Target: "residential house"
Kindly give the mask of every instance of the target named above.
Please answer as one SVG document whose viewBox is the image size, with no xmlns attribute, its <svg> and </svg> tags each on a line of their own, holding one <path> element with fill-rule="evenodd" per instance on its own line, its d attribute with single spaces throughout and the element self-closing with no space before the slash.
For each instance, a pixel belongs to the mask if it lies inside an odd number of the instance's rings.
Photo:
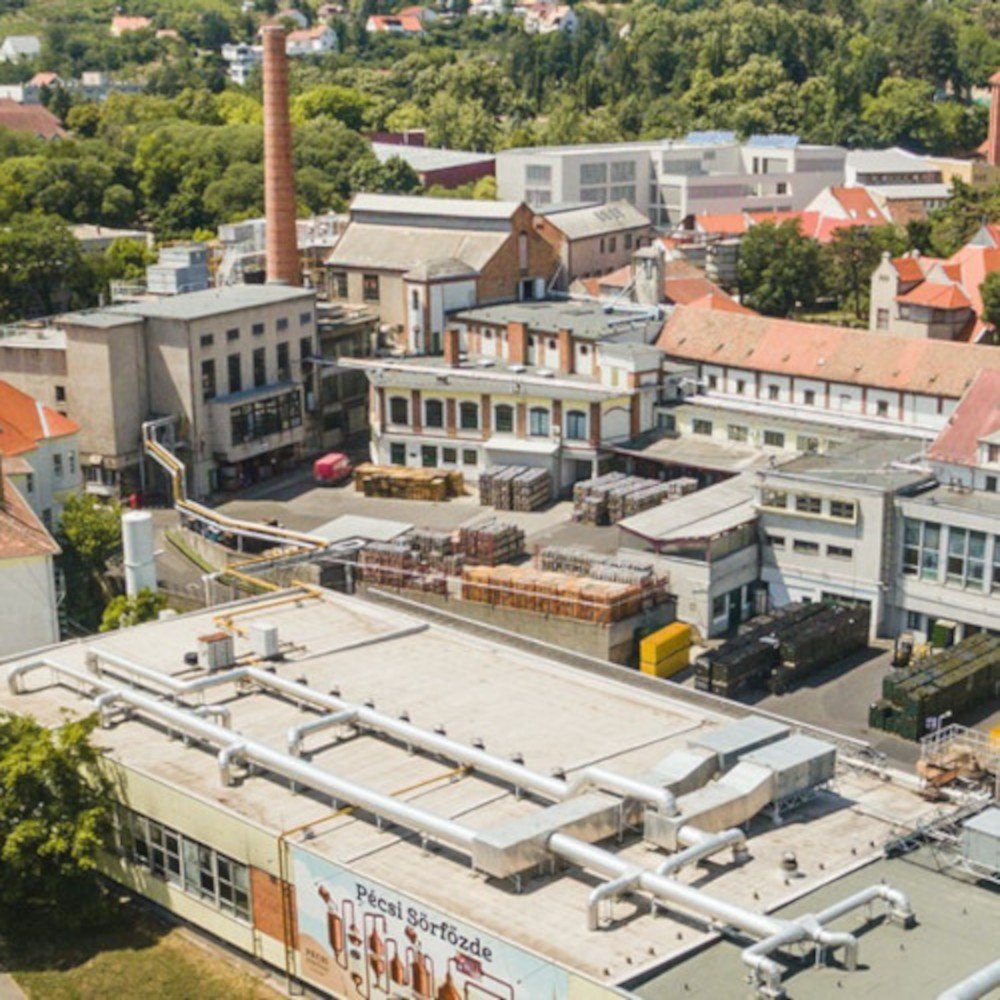
<svg viewBox="0 0 1000 1000">
<path fill-rule="evenodd" d="M 542 2 L 523 6 L 523 21 L 525 30 L 530 33 L 545 34 L 560 32 L 572 35 L 578 27 L 578 18 L 574 10 L 569 5 Z"/>
<path fill-rule="evenodd" d="M 0 62 L 19 62 L 38 58 L 41 54 L 41 42 L 37 35 L 8 35 L 0 45 Z"/>
<path fill-rule="evenodd" d="M 195 496 L 270 474 L 277 467 L 300 457 L 306 437 L 302 385 L 303 361 L 315 356 L 315 294 L 312 290 L 276 285 L 245 285 L 143 299 L 114 306 L 64 315 L 49 323 L 7 329 L 0 339 L 0 375 L 24 391 L 48 399 L 53 386 L 61 386 L 65 411 L 80 424 L 80 451 L 87 490 L 113 495 L 160 488 L 160 480 L 147 480 L 148 469 L 141 452 L 143 424 L 153 420 L 165 426 L 188 470 L 188 487 Z"/>
<path fill-rule="evenodd" d="M 839 147 L 806 145 L 793 136 L 752 136 L 742 144 L 732 132 L 692 132 L 683 139 L 511 149 L 497 153 L 498 196 L 504 199 L 522 200 L 534 207 L 564 203 L 628 201 L 658 226 L 677 226 L 687 219 L 707 212 L 777 211 L 804 209 L 823 188 L 843 183 L 845 150 Z"/>
<path fill-rule="evenodd" d="M 448 313 L 482 303 L 543 297 L 559 266 L 556 252 L 535 229 L 533 211 L 518 203 L 386 195 L 358 194 L 352 202 L 346 228 L 327 259 L 327 299 L 367 306 L 377 311 L 383 324 L 409 353 L 439 353 Z"/>
<path fill-rule="evenodd" d="M 579 206 L 549 206 L 541 209 L 535 218 L 535 228 L 558 252 L 561 264 L 556 286 L 564 290 L 579 279 L 594 278 L 628 265 L 636 249 L 650 242 L 653 232 L 649 219 L 627 201 Z"/>
<path fill-rule="evenodd" d="M 336 33 L 328 24 L 321 24 L 311 28 L 304 28 L 291 31 L 286 37 L 286 52 L 289 57 L 298 57 L 324 54 L 338 51 L 338 38 Z"/>
<path fill-rule="evenodd" d="M 66 499 L 80 490 L 82 483 L 78 446 L 80 426 L 65 415 L 65 387 L 56 385 L 51 388 L 56 408 L 51 407 L 0 379 L 0 453 L 6 472 L 34 512 L 50 531 L 57 525 Z"/>
<path fill-rule="evenodd" d="M 54 539 L 5 472 L 4 461 L 0 456 L 0 657 L 53 644 L 59 641 L 58 609 L 55 576 L 54 559 L 60 550 Z"/>
<path fill-rule="evenodd" d="M 22 104 L 8 98 L 0 98 L 0 126 L 16 132 L 31 134 L 43 139 L 50 140 L 64 137 L 68 134 L 54 114 L 40 104 Z"/>
<path fill-rule="evenodd" d="M 231 43 L 222 45 L 221 54 L 222 58 L 227 64 L 227 74 L 232 81 L 241 87 L 247 83 L 254 68 L 262 62 L 263 54 L 262 46 L 255 46 L 244 43 Z"/>
<path fill-rule="evenodd" d="M 110 28 L 111 35 L 116 38 L 129 33 L 133 33 L 147 30 L 152 28 L 152 20 L 144 16 L 117 15 L 113 17 Z"/>
<path fill-rule="evenodd" d="M 304 29 L 308 28 L 310 23 L 307 15 L 302 11 L 293 7 L 287 7 L 281 9 L 271 18 L 265 23 L 282 25 L 291 24 L 295 26 L 295 29 Z"/>
<path fill-rule="evenodd" d="M 412 36 L 421 36 L 424 32 L 423 20 L 419 17 L 414 15 L 382 15 L 372 14 L 366 20 L 365 31 L 371 34 L 390 34 Z"/>
<path fill-rule="evenodd" d="M 72 225 L 70 229 L 84 253 L 104 253 L 116 240 L 126 240 L 140 245 L 149 249 L 153 243 L 153 234 L 149 231 L 138 229 L 126 229 L 110 227 L 98 224 L 82 223 Z"/>
<path fill-rule="evenodd" d="M 922 337 L 953 341 L 990 342 L 995 340 L 996 332 L 983 318 L 982 284 L 988 274 L 1000 270 L 1000 243 L 997 239 L 997 227 L 984 225 L 967 245 L 946 260 L 922 256 L 917 250 L 895 260 L 886 254 L 872 275 L 871 284 L 869 329 L 903 336 Z"/>
<path fill-rule="evenodd" d="M 852 150 L 847 155 L 845 169 L 845 181 L 848 186 L 863 186 L 869 189 L 873 197 L 886 214 L 897 224 L 903 225 L 912 220 L 923 220 L 930 211 L 944 205 L 950 196 L 950 186 L 944 180 L 940 167 L 930 158 L 917 155 L 898 147 L 883 150 Z"/>
<path fill-rule="evenodd" d="M 381 164 L 393 158 L 400 158 L 412 168 L 425 188 L 433 186 L 452 188 L 475 182 L 482 177 L 495 175 L 495 155 L 469 151 L 460 151 L 427 147 L 423 141 L 412 144 L 408 142 L 398 143 L 373 140 L 371 144 L 373 152 Z"/>
</svg>

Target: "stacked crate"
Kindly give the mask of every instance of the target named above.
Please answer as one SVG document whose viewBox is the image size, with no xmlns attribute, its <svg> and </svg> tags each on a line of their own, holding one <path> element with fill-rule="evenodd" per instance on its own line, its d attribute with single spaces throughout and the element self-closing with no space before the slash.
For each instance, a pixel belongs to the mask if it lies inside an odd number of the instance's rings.
<svg viewBox="0 0 1000 1000">
<path fill-rule="evenodd" d="M 673 496 L 668 483 L 659 483 L 655 485 L 646 486 L 627 495 L 623 499 L 621 515 L 612 519 L 620 520 L 624 517 L 628 517 L 659 505 Z M 609 515 L 612 515 L 611 506 L 609 502 Z"/>
<path fill-rule="evenodd" d="M 493 566 L 519 559 L 524 553 L 525 532 L 515 525 L 499 521 L 492 518 L 460 527 L 458 537 L 458 549 L 468 563 L 472 563 Z"/>
<path fill-rule="evenodd" d="M 666 482 L 618 473 L 611 473 L 575 484 L 573 493 L 574 509 L 574 520 L 584 523 L 599 525 L 613 524 L 627 517 L 660 504 L 668 500 L 691 491 L 690 484 L 697 486 L 696 481 L 689 479 Z"/>
<path fill-rule="evenodd" d="M 542 507 L 552 499 L 552 479 L 550 473 L 544 469 L 536 468 L 524 471 L 512 480 L 512 510 L 522 512 L 528 512 L 536 510 Z"/>
<path fill-rule="evenodd" d="M 867 607 L 852 608 L 835 605 L 803 621 L 783 635 L 779 647 L 779 663 L 772 669 L 768 684 L 772 693 L 781 694 L 797 681 L 826 667 L 866 647 L 869 639 L 870 612 Z"/>
<path fill-rule="evenodd" d="M 922 737 L 945 716 L 952 718 L 967 709 L 980 706 L 995 697 L 1000 686 L 1000 637 L 981 632 L 950 648 L 915 661 L 905 670 L 893 670 L 883 679 L 883 697 L 869 708 L 869 724 L 912 740 Z"/>
<path fill-rule="evenodd" d="M 675 499 L 697 491 L 698 487 L 698 480 L 692 477 L 681 477 L 667 481 L 664 485 L 667 487 L 668 498 Z"/>
<path fill-rule="evenodd" d="M 390 542 L 386 543 L 372 542 L 360 550 L 358 560 L 362 581 L 368 583 L 399 588 L 408 586 L 416 573 L 417 566 L 411 550 L 405 542 Z"/>
<path fill-rule="evenodd" d="M 640 669 L 643 673 L 662 678 L 669 678 L 689 665 L 690 651 L 692 645 L 693 633 L 691 626 L 680 622 L 674 622 L 644 638 L 640 643 Z"/>
<path fill-rule="evenodd" d="M 464 494 L 464 483 L 460 472 L 436 469 L 411 468 L 400 466 L 377 466 L 366 463 L 355 468 L 356 490 L 370 497 L 381 497 L 414 500 L 440 501 Z"/>
<path fill-rule="evenodd" d="M 492 506 L 499 510 L 510 510 L 526 512 L 538 509 L 550 501 L 553 494 L 552 478 L 548 470 L 523 466 L 491 466 L 480 475 L 479 482 L 480 505 Z"/>
</svg>

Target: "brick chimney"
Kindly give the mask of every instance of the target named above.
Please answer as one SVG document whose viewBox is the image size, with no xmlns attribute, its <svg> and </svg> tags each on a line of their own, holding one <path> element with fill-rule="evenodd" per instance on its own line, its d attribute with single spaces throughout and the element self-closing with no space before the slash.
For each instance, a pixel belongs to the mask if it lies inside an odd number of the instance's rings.
<svg viewBox="0 0 1000 1000">
<path fill-rule="evenodd" d="M 443 346 L 445 363 L 452 367 L 458 367 L 460 359 L 460 336 L 458 328 L 448 328 L 444 331 Z"/>
<path fill-rule="evenodd" d="M 569 330 L 562 329 L 558 331 L 559 370 L 563 373 L 570 374 L 574 373 L 574 358 L 572 334 Z"/>
<path fill-rule="evenodd" d="M 986 146 L 986 157 L 988 164 L 994 167 L 1000 167 L 1000 69 L 989 79 L 990 93 L 990 103 L 988 136 Z"/>
<path fill-rule="evenodd" d="M 528 343 L 527 330 L 524 323 L 510 322 L 507 327 L 508 335 L 508 363 L 513 364 L 526 365 L 528 356 Z"/>
<path fill-rule="evenodd" d="M 269 25 L 262 28 L 263 62 L 266 253 L 266 276 L 268 282 L 279 282 L 296 286 L 301 284 L 301 269 L 297 247 L 296 214 L 292 153 L 292 136 L 289 112 L 288 73 L 285 32 L 281 26 Z"/>
</svg>

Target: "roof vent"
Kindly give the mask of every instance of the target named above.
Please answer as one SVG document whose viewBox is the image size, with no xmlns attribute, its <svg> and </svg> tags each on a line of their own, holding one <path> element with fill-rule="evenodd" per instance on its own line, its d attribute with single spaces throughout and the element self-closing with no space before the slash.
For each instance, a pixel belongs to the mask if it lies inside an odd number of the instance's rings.
<svg viewBox="0 0 1000 1000">
<path fill-rule="evenodd" d="M 399 713 L 399 718 L 401 721 L 408 722 L 410 721 L 410 716 L 408 711 L 404 710 Z"/>
</svg>

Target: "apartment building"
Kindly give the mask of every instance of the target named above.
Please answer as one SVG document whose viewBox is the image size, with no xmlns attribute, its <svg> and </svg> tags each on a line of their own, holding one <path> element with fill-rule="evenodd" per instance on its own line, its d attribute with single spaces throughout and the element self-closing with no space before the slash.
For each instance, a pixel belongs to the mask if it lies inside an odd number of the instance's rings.
<svg viewBox="0 0 1000 1000">
<path fill-rule="evenodd" d="M 521 203 L 360 194 L 351 203 L 348 225 L 326 260 L 328 300 L 367 306 L 377 312 L 384 328 L 408 353 L 440 353 L 447 315 L 454 310 L 490 302 L 543 298 L 559 267 L 558 252 L 536 231 L 534 212 Z"/>
<path fill-rule="evenodd" d="M 63 413 L 41 402 L 7 382 L 0 380 L 0 456 L 5 474 L 46 528 L 51 531 L 57 526 L 66 499 L 81 489 L 82 480 L 78 449 L 80 427 Z"/>
<path fill-rule="evenodd" d="M 270 473 L 278 464 L 299 456 L 305 436 L 302 390 L 302 363 L 315 352 L 315 294 L 312 290 L 273 285 L 228 287 L 131 302 L 107 308 L 67 314 L 48 324 L 8 329 L 0 342 L 0 375 L 26 392 L 56 393 L 68 415 L 79 420 L 81 462 L 87 490 L 112 495 L 160 487 L 158 480 L 148 482 L 140 446 L 143 422 L 169 417 L 176 446 L 189 471 L 189 489 L 200 495 Z"/>
<path fill-rule="evenodd" d="M 869 329 L 906 336 L 970 342 L 996 342 L 997 333 L 983 318 L 982 284 L 988 274 L 1000 270 L 1000 226 L 984 224 L 969 242 L 947 260 L 923 256 L 917 250 L 898 258 L 891 258 L 886 253 L 871 277 Z"/>
<path fill-rule="evenodd" d="M 343 362 L 365 371 L 371 384 L 372 460 L 378 463 L 460 469 L 471 480 L 491 464 L 518 464 L 549 469 L 557 491 L 597 473 L 604 450 L 610 443 L 626 441 L 652 426 L 653 406 L 660 391 L 662 354 L 647 343 L 659 325 L 655 317 L 632 310 L 607 311 L 594 303 L 550 301 L 506 304 L 462 311 L 454 315 L 455 326 L 446 332 L 444 356 L 432 358 L 367 359 Z"/>
<path fill-rule="evenodd" d="M 565 203 L 627 201 L 659 226 L 676 226 L 688 218 L 708 212 L 775 211 L 803 209 L 826 187 L 843 183 L 845 152 L 841 147 L 804 145 L 795 136 L 752 136 L 743 144 L 730 132 L 700 132 L 678 140 L 510 149 L 497 154 L 498 197 L 523 201 L 533 207 Z"/>
</svg>

